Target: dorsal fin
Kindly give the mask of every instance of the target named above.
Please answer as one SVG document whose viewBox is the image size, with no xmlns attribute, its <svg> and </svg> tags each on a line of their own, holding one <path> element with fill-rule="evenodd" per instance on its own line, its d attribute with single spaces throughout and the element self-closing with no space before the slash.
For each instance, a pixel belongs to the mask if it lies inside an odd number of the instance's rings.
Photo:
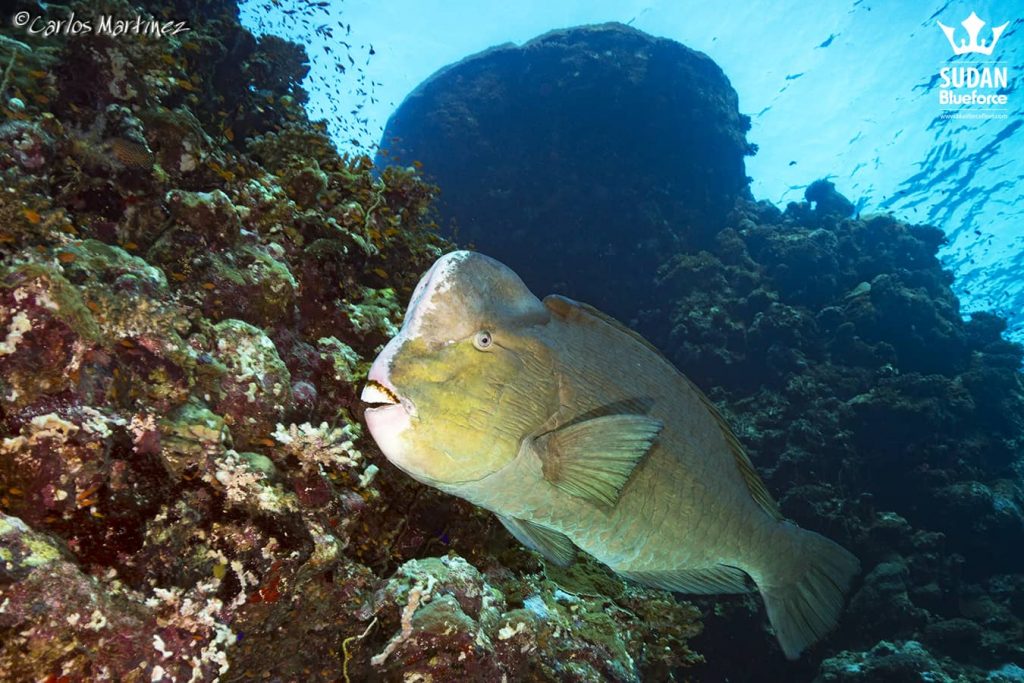
<svg viewBox="0 0 1024 683">
<path fill-rule="evenodd" d="M 686 383 L 713 417 L 725 438 L 739 470 L 753 499 L 771 516 L 780 520 L 784 518 L 777 504 L 768 491 L 742 446 L 725 420 L 714 405 L 698 387 L 681 372 L 655 347 L 641 335 L 610 316 L 589 305 L 558 295 L 549 295 L 542 301 L 552 312 L 564 319 L 574 319 L 587 318 L 599 321 L 627 335 L 654 353 L 673 369 Z"/>
</svg>

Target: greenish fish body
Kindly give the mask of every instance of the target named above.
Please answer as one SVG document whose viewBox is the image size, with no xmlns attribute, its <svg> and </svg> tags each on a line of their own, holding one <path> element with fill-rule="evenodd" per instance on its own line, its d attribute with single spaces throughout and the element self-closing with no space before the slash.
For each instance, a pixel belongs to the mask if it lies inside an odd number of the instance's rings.
<svg viewBox="0 0 1024 683">
<path fill-rule="evenodd" d="M 414 478 L 493 511 L 515 537 L 557 563 L 570 563 L 579 547 L 621 575 L 644 584 L 686 593 L 733 593 L 760 590 L 783 651 L 791 659 L 830 630 L 839 618 L 845 590 L 859 569 L 857 560 L 837 544 L 784 519 L 733 434 L 706 397 L 643 338 L 589 306 L 555 295 L 539 301 L 510 269 L 484 255 L 462 251 L 445 255 L 425 274 L 411 300 L 403 327 L 374 363 L 363 393 L 368 427 L 387 458 Z"/>
</svg>

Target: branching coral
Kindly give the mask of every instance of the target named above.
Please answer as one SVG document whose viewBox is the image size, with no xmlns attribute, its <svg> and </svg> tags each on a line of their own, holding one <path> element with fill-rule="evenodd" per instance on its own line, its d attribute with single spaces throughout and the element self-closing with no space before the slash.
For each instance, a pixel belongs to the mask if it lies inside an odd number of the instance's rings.
<svg viewBox="0 0 1024 683">
<path fill-rule="evenodd" d="M 266 472 L 261 471 L 254 461 L 257 456 L 253 454 L 240 454 L 233 450 L 227 450 L 220 461 L 213 476 L 224 488 L 225 495 L 229 503 L 237 505 L 247 505 L 251 510 L 278 513 L 289 510 L 294 510 L 297 506 L 293 495 L 286 494 L 279 486 L 272 485 Z"/>
<path fill-rule="evenodd" d="M 361 427 L 353 423 L 346 423 L 341 427 L 331 428 L 325 422 L 315 427 L 308 422 L 301 425 L 291 424 L 287 428 L 279 423 L 273 436 L 282 446 L 285 451 L 295 456 L 302 464 L 319 466 L 332 465 L 339 468 L 352 467 L 358 464 L 362 457 L 361 453 L 354 447 L 354 443 L 361 435 Z"/>
</svg>

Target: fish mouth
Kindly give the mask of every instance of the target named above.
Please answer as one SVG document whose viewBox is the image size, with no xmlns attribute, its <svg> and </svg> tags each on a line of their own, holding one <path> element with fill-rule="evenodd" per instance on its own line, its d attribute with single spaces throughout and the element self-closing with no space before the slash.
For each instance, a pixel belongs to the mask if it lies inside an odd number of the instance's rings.
<svg viewBox="0 0 1024 683">
<path fill-rule="evenodd" d="M 363 389 L 360 398 L 362 402 L 368 405 L 368 409 L 378 409 L 402 404 L 399 396 L 389 387 L 376 380 L 369 379 Z"/>
</svg>

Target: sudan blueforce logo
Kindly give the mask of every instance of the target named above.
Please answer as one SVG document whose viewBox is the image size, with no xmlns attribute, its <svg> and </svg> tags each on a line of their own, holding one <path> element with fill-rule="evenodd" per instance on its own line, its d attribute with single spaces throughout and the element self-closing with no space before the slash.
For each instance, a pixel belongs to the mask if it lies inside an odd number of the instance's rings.
<svg viewBox="0 0 1024 683">
<path fill-rule="evenodd" d="M 1000 37 L 1009 24 L 1008 20 L 1003 24 L 992 29 L 991 44 L 984 38 L 979 45 L 978 38 L 981 30 L 986 24 L 972 11 L 969 17 L 961 22 L 969 38 L 969 43 L 961 37 L 959 47 L 955 41 L 955 29 L 938 22 L 937 23 L 947 38 L 955 55 L 959 55 L 971 53 L 977 53 L 985 55 L 991 55 Z"/>
<path fill-rule="evenodd" d="M 996 66 L 997 62 L 968 62 L 963 65 L 941 67 L 939 73 L 940 83 L 939 104 L 945 107 L 947 114 L 952 113 L 954 118 L 1004 118 L 1008 99 L 1009 72 L 1007 66 Z M 992 56 L 998 42 L 1010 22 L 993 27 L 989 33 L 982 34 L 986 23 L 973 12 L 961 24 L 963 31 L 936 21 L 956 57 L 972 55 Z"/>
</svg>

